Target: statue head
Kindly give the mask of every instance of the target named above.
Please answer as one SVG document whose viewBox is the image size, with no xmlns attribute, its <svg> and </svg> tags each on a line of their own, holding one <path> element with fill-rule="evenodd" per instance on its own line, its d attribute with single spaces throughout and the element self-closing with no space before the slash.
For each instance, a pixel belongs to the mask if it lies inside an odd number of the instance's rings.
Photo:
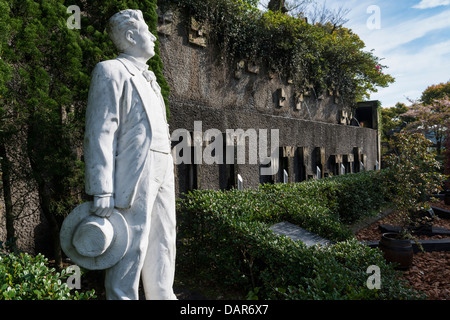
<svg viewBox="0 0 450 320">
<path fill-rule="evenodd" d="M 108 32 L 113 43 L 120 52 L 129 54 L 137 58 L 144 58 L 148 60 L 155 55 L 154 49 L 156 38 L 149 30 L 147 25 L 140 10 L 126 9 L 115 14 L 110 18 L 108 26 Z"/>
</svg>

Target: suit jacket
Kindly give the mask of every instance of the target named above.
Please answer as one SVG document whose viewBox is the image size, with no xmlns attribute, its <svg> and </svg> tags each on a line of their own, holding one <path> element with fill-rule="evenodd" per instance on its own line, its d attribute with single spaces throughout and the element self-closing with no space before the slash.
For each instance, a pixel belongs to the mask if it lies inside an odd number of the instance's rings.
<svg viewBox="0 0 450 320">
<path fill-rule="evenodd" d="M 165 110 L 164 102 L 161 95 L 152 93 L 150 85 L 136 66 L 131 61 L 120 57 L 98 63 L 93 70 L 86 114 L 86 127 L 84 144 L 85 162 L 86 193 L 90 195 L 98 195 L 113 194 L 115 199 L 115 206 L 119 208 L 129 208 L 133 202 L 137 185 L 142 174 L 152 142 L 152 128 L 163 125 L 167 131 L 168 141 L 170 152 L 170 139 Z M 162 113 L 158 117 L 154 117 L 157 112 Z"/>
</svg>

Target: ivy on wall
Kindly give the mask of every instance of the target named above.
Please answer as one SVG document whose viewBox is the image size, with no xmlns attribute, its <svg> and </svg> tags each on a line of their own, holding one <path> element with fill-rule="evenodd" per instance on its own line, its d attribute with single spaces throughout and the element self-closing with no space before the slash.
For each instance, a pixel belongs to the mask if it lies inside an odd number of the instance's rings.
<svg viewBox="0 0 450 320">
<path fill-rule="evenodd" d="M 330 25 L 311 25 L 301 17 L 293 17 L 279 12 L 261 11 L 248 1 L 235 0 L 158 0 L 158 6 L 163 10 L 177 10 L 188 18 L 192 17 L 209 27 L 209 42 L 215 44 L 227 61 L 232 63 L 244 59 L 259 64 L 266 64 L 269 70 L 287 79 L 291 79 L 300 93 L 312 88 L 318 94 L 325 90 L 338 90 L 345 104 L 354 106 L 355 102 L 369 98 L 371 92 L 376 92 L 378 87 L 386 87 L 395 80 L 381 70 L 387 66 L 380 65 L 380 59 L 371 52 L 364 51 L 365 43 L 351 30 L 341 26 L 337 27 Z"/>
</svg>

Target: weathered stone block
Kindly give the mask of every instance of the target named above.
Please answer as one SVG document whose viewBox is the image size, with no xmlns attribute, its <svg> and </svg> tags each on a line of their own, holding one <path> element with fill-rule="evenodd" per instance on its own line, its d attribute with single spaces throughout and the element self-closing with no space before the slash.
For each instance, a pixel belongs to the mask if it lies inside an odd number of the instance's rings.
<svg viewBox="0 0 450 320">
<path fill-rule="evenodd" d="M 279 108 L 284 107 L 287 105 L 287 99 L 285 91 L 283 88 L 279 88 L 278 90 L 277 88 L 277 105 Z"/>
<path fill-rule="evenodd" d="M 156 11 L 157 11 L 158 17 L 158 24 L 157 29 L 158 33 L 168 36 L 170 36 L 172 33 L 174 18 L 174 14 L 172 11 L 168 11 L 164 13 L 158 8 Z"/>
<path fill-rule="evenodd" d="M 291 146 L 284 146 L 283 149 L 283 157 L 294 157 L 295 153 L 295 147 Z"/>
<path fill-rule="evenodd" d="M 191 21 L 189 33 L 189 42 L 192 44 L 202 47 L 207 47 L 207 36 L 208 32 L 206 26 L 202 25 L 193 18 L 191 18 Z"/>
<path fill-rule="evenodd" d="M 254 74 L 259 74 L 260 69 L 258 65 L 255 62 L 251 61 L 249 63 L 248 61 L 247 67 L 247 71 Z"/>
</svg>

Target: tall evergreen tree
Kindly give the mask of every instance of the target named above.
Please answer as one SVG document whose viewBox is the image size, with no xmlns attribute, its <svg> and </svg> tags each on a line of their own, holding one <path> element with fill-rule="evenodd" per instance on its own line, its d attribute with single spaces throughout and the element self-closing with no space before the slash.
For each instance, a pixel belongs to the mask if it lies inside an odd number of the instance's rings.
<svg viewBox="0 0 450 320">
<path fill-rule="evenodd" d="M 15 232 L 13 224 L 13 216 L 11 190 L 10 178 L 11 166 L 7 154 L 6 147 L 4 142 L 9 139 L 12 131 L 11 124 L 11 119 L 7 109 L 5 107 L 5 95 L 7 95 L 7 91 L 6 84 L 9 80 L 11 75 L 11 68 L 4 58 L 4 49 L 7 45 L 9 38 L 11 29 L 10 24 L 9 13 L 10 9 L 6 1 L 2 0 L 0 3 L 0 31 L 0 162 L 2 178 L 2 187 L 4 198 L 6 223 L 7 239 L 15 239 Z"/>
<path fill-rule="evenodd" d="M 4 98 L 3 109 L 9 117 L 10 127 L 2 137 L 1 143 L 5 145 L 13 143 L 18 150 L 27 156 L 19 161 L 27 160 L 33 181 L 24 181 L 29 185 L 36 184 L 39 197 L 40 208 L 50 225 L 53 247 L 53 252 L 57 261 L 61 261 L 59 237 L 60 214 L 66 211 L 74 201 L 73 192 L 73 184 L 77 179 L 82 166 L 77 160 L 75 151 L 81 136 L 81 124 L 75 107 L 80 94 L 79 83 L 88 79 L 82 68 L 82 53 L 78 43 L 80 37 L 66 27 L 66 8 L 62 2 L 46 0 L 38 1 L 8 1 L 11 32 L 8 41 L 8 45 L 4 47 L 4 59 L 12 70 L 11 79 L 5 83 L 6 92 Z M 5 153 L 7 148 L 2 148 L 5 159 L 19 159 Z M 24 169 L 25 164 L 18 167 Z M 3 170 L 9 168 L 3 165 Z"/>
<path fill-rule="evenodd" d="M 90 74 L 96 63 L 115 57 L 117 53 L 105 30 L 106 23 L 110 16 L 120 10 L 128 8 L 141 9 L 151 30 L 156 36 L 156 0 L 128 1 L 109 0 L 105 1 L 23 0 L 0 0 L 0 151 L 4 159 L 1 164 L 3 172 L 8 171 L 8 161 L 13 160 L 13 155 L 8 154 L 7 146 L 12 144 L 26 156 L 27 164 L 18 167 L 30 171 L 32 180 L 24 181 L 30 185 L 36 185 L 40 207 L 50 226 L 54 257 L 58 265 L 62 267 L 62 258 L 59 240 L 59 228 L 63 219 L 82 198 L 84 187 L 84 172 L 82 158 L 82 145 L 84 130 L 84 115 L 89 87 Z M 162 73 L 162 64 L 159 55 L 159 48 L 156 48 L 157 55 L 149 63 L 157 76 L 167 103 L 168 87 Z M 67 13 L 67 7 L 74 4 L 79 6 L 82 11 L 81 29 L 69 29 L 66 22 L 71 13 Z M 3 174 L 4 188 L 11 179 Z"/>
</svg>

